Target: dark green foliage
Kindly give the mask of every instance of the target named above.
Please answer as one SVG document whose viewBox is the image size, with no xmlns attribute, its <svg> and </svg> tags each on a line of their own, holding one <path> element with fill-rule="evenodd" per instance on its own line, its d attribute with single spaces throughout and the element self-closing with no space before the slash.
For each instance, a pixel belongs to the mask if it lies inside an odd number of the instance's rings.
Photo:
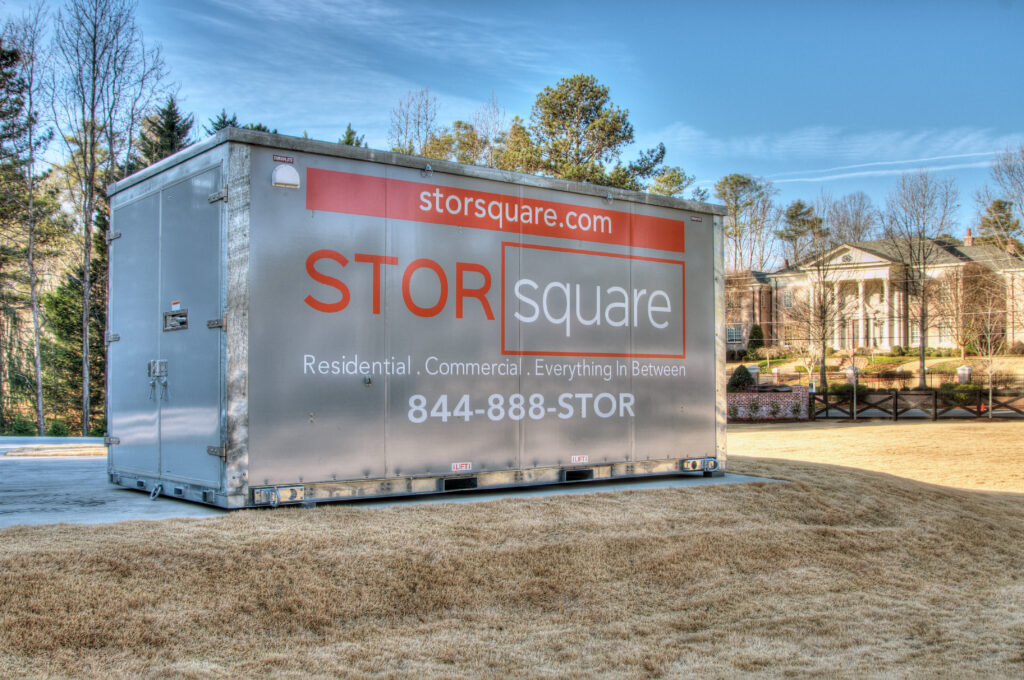
<svg viewBox="0 0 1024 680">
<path fill-rule="evenodd" d="M 903 346 L 899 345 L 893 345 L 891 352 L 891 356 L 905 356 L 905 350 Z"/>
<path fill-rule="evenodd" d="M 748 353 L 756 353 L 756 351 L 764 346 L 764 336 L 762 328 L 759 324 L 754 324 L 751 328 L 748 339 L 747 348 Z"/>
<path fill-rule="evenodd" d="M 70 433 L 69 427 L 65 421 L 61 419 L 54 419 L 49 424 L 47 428 L 47 435 L 55 437 L 67 437 Z"/>
<path fill-rule="evenodd" d="M 42 296 L 44 314 L 53 338 L 43 344 L 44 395 L 50 411 L 64 415 L 70 423 L 81 422 L 81 389 L 82 339 L 81 317 L 82 303 L 82 277 L 80 268 L 72 275 L 67 275 L 60 286 Z M 106 263 L 98 258 L 93 260 L 93 295 L 91 300 L 90 337 L 90 371 L 91 421 L 102 417 L 104 410 L 105 361 L 104 337 L 106 294 L 97 289 L 102 286 L 95 282 L 105 280 Z M 104 232 L 97 229 L 97 246 Z M 102 253 L 106 249 L 97 247 Z"/>
<path fill-rule="evenodd" d="M 733 393 L 743 391 L 749 387 L 754 385 L 754 381 L 753 377 L 745 366 L 741 364 L 734 371 L 727 384 L 727 392 Z"/>
<path fill-rule="evenodd" d="M 790 255 L 794 263 L 800 260 L 809 239 L 813 237 L 820 231 L 822 224 L 822 219 L 815 215 L 814 207 L 806 204 L 799 199 L 792 202 L 785 211 L 783 217 L 783 227 L 775 231 L 776 237 L 788 244 L 790 249 Z"/>
<path fill-rule="evenodd" d="M 139 149 L 143 163 L 147 166 L 155 163 L 191 145 L 193 141 L 190 137 L 194 116 L 183 117 L 179 110 L 174 96 L 170 95 L 164 105 L 158 111 L 143 122 L 143 130 L 139 143 Z"/>
<path fill-rule="evenodd" d="M 986 208 L 985 214 L 979 219 L 979 239 L 975 242 L 981 245 L 992 241 L 996 245 L 1003 245 L 1010 241 L 1020 239 L 1024 234 L 1021 229 L 1020 221 L 1013 216 L 1014 203 L 1001 199 L 994 199 Z"/>
<path fill-rule="evenodd" d="M 594 75 L 580 74 L 561 79 L 555 87 L 546 87 L 537 97 L 532 109 L 529 136 L 535 152 L 522 159 L 527 166 L 514 168 L 526 171 L 539 170 L 548 175 L 569 180 L 640 190 L 640 182 L 656 174 L 664 159 L 665 149 L 663 144 L 641 152 L 638 159 L 625 165 L 618 160 L 622 150 L 634 141 L 633 127 L 628 118 L 628 110 L 621 109 L 611 102 L 608 87 L 600 84 Z M 531 162 L 537 162 L 537 168 L 527 167 Z"/>
<path fill-rule="evenodd" d="M 945 400 L 961 405 L 972 405 L 977 403 L 981 392 L 986 389 L 983 385 L 976 383 L 961 383 L 943 382 L 939 388 L 940 393 Z"/>
<path fill-rule="evenodd" d="M 365 135 L 357 135 L 350 122 L 347 126 L 343 137 L 339 139 L 338 143 L 344 145 L 359 147 L 366 147 L 365 139 Z"/>
<path fill-rule="evenodd" d="M 846 382 L 833 382 L 828 387 L 828 392 L 840 396 L 848 397 L 852 396 L 854 388 L 853 384 Z M 861 396 L 869 392 L 869 388 L 865 385 L 859 382 L 856 387 L 857 395 Z"/>
<path fill-rule="evenodd" d="M 18 436 L 22 437 L 29 436 L 34 436 L 38 433 L 35 423 L 30 419 L 20 415 L 13 420 L 10 426 L 4 434 L 11 436 Z"/>
<path fill-rule="evenodd" d="M 273 134 L 277 134 L 277 129 L 271 129 L 263 124 L 259 123 L 251 124 L 252 123 L 242 126 L 242 129 L 247 129 L 257 131 L 265 132 Z"/>
<path fill-rule="evenodd" d="M 239 127 L 237 116 L 233 113 L 229 118 L 225 109 L 224 109 L 214 118 L 210 120 L 210 126 L 204 126 L 204 130 L 207 135 L 212 135 L 224 128 L 229 127 Z"/>
<path fill-rule="evenodd" d="M 1009 347 L 1007 353 L 1011 355 L 1020 356 L 1024 355 L 1024 341 L 1017 340 Z"/>
<path fill-rule="evenodd" d="M 19 142 L 23 137 L 27 121 L 24 116 L 26 84 L 19 74 L 19 53 L 15 50 L 6 48 L 0 37 L 0 162 L 9 162 L 19 154 Z"/>
</svg>

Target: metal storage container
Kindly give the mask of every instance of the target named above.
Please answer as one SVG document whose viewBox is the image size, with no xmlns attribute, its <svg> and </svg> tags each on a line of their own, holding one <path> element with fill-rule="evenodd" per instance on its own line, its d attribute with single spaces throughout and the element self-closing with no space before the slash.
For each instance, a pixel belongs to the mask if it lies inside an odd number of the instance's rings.
<svg viewBox="0 0 1024 680">
<path fill-rule="evenodd" d="M 663 197 L 231 128 L 111 186 L 110 278 L 108 350 L 108 468 L 111 483 L 228 508 L 692 472 L 720 475 L 725 467 L 724 321 L 721 207 Z"/>
</svg>

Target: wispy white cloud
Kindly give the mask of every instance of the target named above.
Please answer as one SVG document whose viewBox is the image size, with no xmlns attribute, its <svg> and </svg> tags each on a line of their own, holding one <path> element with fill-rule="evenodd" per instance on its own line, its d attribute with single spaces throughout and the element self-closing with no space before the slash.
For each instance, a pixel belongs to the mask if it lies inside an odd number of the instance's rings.
<svg viewBox="0 0 1024 680">
<path fill-rule="evenodd" d="M 922 171 L 939 172 L 977 168 L 986 168 L 990 166 L 990 161 L 978 161 L 974 162 L 937 165 L 920 165 L 912 167 L 888 168 L 831 174 L 810 174 L 806 176 L 771 180 L 776 184 L 795 183 L 815 183 L 856 178 L 895 176 L 910 172 L 918 172 Z"/>
<path fill-rule="evenodd" d="M 826 126 L 812 126 L 779 133 L 767 133 L 729 137 L 718 137 L 684 123 L 675 123 L 653 135 L 665 142 L 672 152 L 686 156 L 738 161 L 773 160 L 780 166 L 812 160 L 838 161 L 859 166 L 868 166 L 886 163 L 913 163 L 924 160 L 991 154 L 1024 141 L 1024 133 L 998 134 L 989 129 L 963 127 L 944 130 L 885 130 L 862 132 L 850 132 L 842 128 Z M 837 169 L 845 169 L 847 165 L 840 165 Z"/>
</svg>

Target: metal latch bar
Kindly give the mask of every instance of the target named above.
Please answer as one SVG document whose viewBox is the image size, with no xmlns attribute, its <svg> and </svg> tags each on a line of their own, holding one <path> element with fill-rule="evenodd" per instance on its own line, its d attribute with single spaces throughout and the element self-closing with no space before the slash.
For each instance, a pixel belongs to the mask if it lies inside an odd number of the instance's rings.
<svg viewBox="0 0 1024 680">
<path fill-rule="evenodd" d="M 206 325 L 208 329 L 215 329 L 219 328 L 221 329 L 225 328 L 225 321 L 223 317 L 222 318 L 212 319 L 207 321 Z"/>
<path fill-rule="evenodd" d="M 114 232 L 107 232 L 106 237 L 106 241 L 108 244 L 113 241 L 120 238 L 123 233 L 116 231 Z"/>
<path fill-rule="evenodd" d="M 110 446 L 111 445 L 119 445 L 121 440 L 117 437 L 109 436 L 104 436 L 104 445 Z"/>
<path fill-rule="evenodd" d="M 119 334 L 113 333 L 108 331 L 105 335 L 105 343 L 109 345 L 114 342 L 121 340 Z"/>
<path fill-rule="evenodd" d="M 228 187 L 229 186 L 225 185 L 222 190 L 213 193 L 208 196 L 208 202 L 212 204 L 219 201 L 228 201 Z"/>
<path fill-rule="evenodd" d="M 208 446 L 207 451 L 208 455 L 215 456 L 222 459 L 222 460 L 226 460 L 226 445 L 222 444 L 221 446 Z"/>
</svg>

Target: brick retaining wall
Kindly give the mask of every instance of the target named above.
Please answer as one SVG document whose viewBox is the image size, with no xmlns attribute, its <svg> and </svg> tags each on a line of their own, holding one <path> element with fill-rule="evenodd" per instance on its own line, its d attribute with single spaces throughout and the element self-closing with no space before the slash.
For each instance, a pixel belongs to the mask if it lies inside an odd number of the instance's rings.
<svg viewBox="0 0 1024 680">
<path fill-rule="evenodd" d="M 792 386 L 792 392 L 747 392 L 731 393 L 727 394 L 728 404 L 728 419 L 732 421 L 753 420 L 808 420 L 808 388 L 804 386 Z M 778 406 L 776 413 L 772 414 L 773 404 Z M 755 413 L 753 408 L 756 403 L 759 407 Z"/>
</svg>

